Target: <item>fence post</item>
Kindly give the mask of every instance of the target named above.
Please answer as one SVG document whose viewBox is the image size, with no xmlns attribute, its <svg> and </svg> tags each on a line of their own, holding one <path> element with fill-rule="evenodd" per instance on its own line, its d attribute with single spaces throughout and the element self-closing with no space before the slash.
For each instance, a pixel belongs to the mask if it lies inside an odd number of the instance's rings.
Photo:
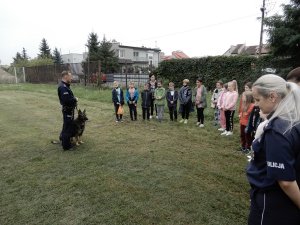
<svg viewBox="0 0 300 225">
<path fill-rule="evenodd" d="M 17 76 L 16 67 L 14 67 L 14 72 L 15 78 L 15 82 L 17 85 Z"/>
<path fill-rule="evenodd" d="M 23 67 L 23 75 L 24 83 L 26 83 L 26 78 L 25 71 L 25 67 Z"/>
</svg>

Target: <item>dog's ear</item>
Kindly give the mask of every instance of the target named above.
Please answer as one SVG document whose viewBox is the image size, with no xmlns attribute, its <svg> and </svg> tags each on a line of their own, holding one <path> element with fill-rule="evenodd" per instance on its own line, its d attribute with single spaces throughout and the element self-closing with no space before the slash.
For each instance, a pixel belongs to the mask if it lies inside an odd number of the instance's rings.
<svg viewBox="0 0 300 225">
<path fill-rule="evenodd" d="M 84 115 L 86 113 L 86 109 L 84 109 L 83 112 Z"/>
<path fill-rule="evenodd" d="M 82 114 L 81 110 L 79 108 L 78 113 L 78 114 Z"/>
</svg>

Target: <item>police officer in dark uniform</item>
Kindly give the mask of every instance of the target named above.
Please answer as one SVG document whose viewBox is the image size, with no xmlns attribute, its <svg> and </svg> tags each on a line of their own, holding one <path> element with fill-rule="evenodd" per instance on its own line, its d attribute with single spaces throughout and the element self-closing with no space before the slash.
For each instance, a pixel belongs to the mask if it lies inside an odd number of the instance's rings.
<svg viewBox="0 0 300 225">
<path fill-rule="evenodd" d="M 254 155 L 247 169 L 247 175 L 251 188 L 250 196 L 251 200 L 251 207 L 248 221 L 248 225 L 300 225 L 300 122 L 300 89 L 294 84 L 285 82 L 281 77 L 274 75 L 264 75 L 255 82 L 252 88 L 253 94 L 256 104 L 260 108 L 261 112 L 267 115 L 266 120 L 259 125 L 252 146 Z"/>
<path fill-rule="evenodd" d="M 60 136 L 61 143 L 64 150 L 69 150 L 73 147 L 72 146 L 70 138 L 72 137 L 72 123 L 74 119 L 74 111 L 77 105 L 78 98 L 74 97 L 72 90 L 71 92 L 70 86 L 72 79 L 72 75 L 70 71 L 63 71 L 62 74 L 62 79 L 58 86 L 58 95 L 60 102 L 62 106 L 63 121 L 63 125 L 62 130 Z"/>
</svg>

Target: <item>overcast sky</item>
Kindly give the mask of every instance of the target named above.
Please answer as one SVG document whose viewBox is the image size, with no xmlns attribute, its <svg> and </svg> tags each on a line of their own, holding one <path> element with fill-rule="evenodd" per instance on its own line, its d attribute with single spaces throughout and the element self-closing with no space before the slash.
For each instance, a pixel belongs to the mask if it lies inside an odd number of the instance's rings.
<svg viewBox="0 0 300 225">
<path fill-rule="evenodd" d="M 44 37 L 52 50 L 56 47 L 61 50 L 61 54 L 72 53 L 84 53 L 89 33 L 94 32 L 98 34 L 100 41 L 105 35 L 108 40 L 115 39 L 124 45 L 153 47 L 158 47 L 167 55 L 176 50 L 181 50 L 191 57 L 198 56 L 221 55 L 232 45 L 243 43 L 247 45 L 259 45 L 260 21 L 256 18 L 261 16 L 260 8 L 263 0 L 151 0 L 87 0 L 83 1 L 65 0 L 0 0 L 0 56 L 1 64 L 9 64 L 17 52 L 21 52 L 24 46 L 30 58 L 35 58 L 39 52 L 39 46 Z M 266 0 L 268 16 L 281 11 L 280 4 L 290 2 L 286 0 Z"/>
</svg>

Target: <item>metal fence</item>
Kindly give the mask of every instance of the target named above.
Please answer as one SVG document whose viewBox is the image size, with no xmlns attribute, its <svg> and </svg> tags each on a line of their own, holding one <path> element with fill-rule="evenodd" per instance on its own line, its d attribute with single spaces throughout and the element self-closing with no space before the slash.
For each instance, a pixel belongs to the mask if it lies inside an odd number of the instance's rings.
<svg viewBox="0 0 300 225">
<path fill-rule="evenodd" d="M 25 68 L 23 67 L 10 67 L 10 68 L 3 69 L 5 68 L 0 68 L 0 83 L 24 83 L 26 79 L 25 76 Z"/>
<path fill-rule="evenodd" d="M 147 74 L 123 74 L 117 73 L 119 74 L 108 74 L 107 77 L 107 85 L 112 87 L 113 81 L 118 81 L 122 87 L 128 87 L 129 82 L 131 82 L 131 81 L 135 83 L 135 86 L 139 86 L 140 87 L 142 86 L 149 81 L 149 75 Z"/>
<path fill-rule="evenodd" d="M 149 74 L 133 73 L 114 73 L 108 74 L 98 73 L 101 69 L 99 62 L 91 62 L 88 64 L 75 63 L 73 64 L 59 64 L 38 66 L 28 67 L 11 67 L 9 71 L 15 78 L 15 83 L 25 82 L 32 83 L 58 83 L 61 79 L 61 72 L 64 70 L 69 70 L 73 74 L 74 82 L 79 83 L 83 85 L 104 86 L 112 87 L 114 81 L 118 81 L 122 87 L 128 86 L 129 82 L 133 81 L 136 86 L 143 86 L 149 79 Z"/>
</svg>

